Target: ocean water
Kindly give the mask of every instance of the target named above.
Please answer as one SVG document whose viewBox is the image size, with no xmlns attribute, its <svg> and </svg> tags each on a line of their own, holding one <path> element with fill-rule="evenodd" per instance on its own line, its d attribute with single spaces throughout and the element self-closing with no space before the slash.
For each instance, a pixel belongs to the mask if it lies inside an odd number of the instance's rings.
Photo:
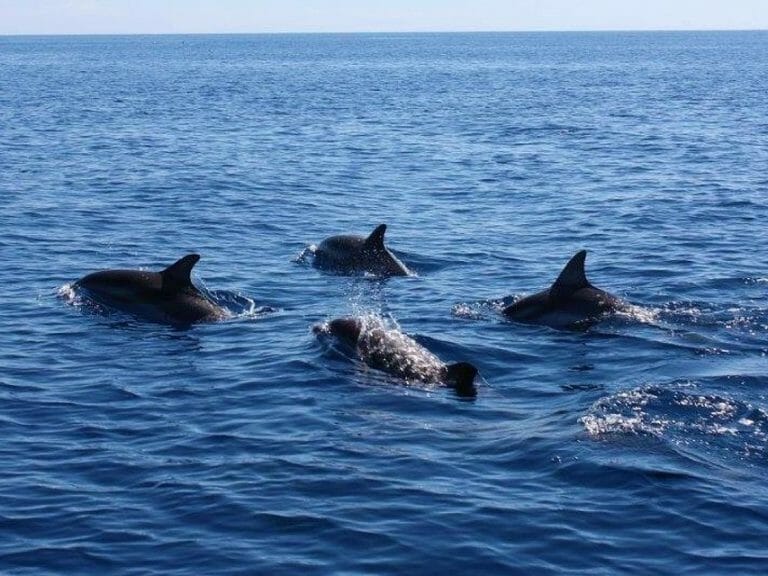
<svg viewBox="0 0 768 576">
<path fill-rule="evenodd" d="M 768 32 L 737 33 L 422 34 L 0 38 L 0 438 L 0 571 L 4 574 L 641 574 L 766 573 L 768 561 Z M 188 252 L 201 253 L 194 280 L 233 313 L 229 320 L 181 329 L 96 311 L 69 296 L 67 285 L 88 272 L 115 267 L 160 269 Z M 408 334 L 445 361 L 470 361 L 481 370 L 478 397 L 470 402 L 443 388 L 408 385 L 333 353 L 313 336 L 311 326 L 343 314 L 373 314 Z M 578 332 L 507 322 L 498 314 L 502 303 L 548 286 L 571 255 L 584 247 L 591 282 L 633 303 L 633 311 Z M 386 221 L 388 244 L 417 275 L 386 280 L 323 273 L 303 258 L 304 249 L 335 233 L 368 231 Z"/>
</svg>

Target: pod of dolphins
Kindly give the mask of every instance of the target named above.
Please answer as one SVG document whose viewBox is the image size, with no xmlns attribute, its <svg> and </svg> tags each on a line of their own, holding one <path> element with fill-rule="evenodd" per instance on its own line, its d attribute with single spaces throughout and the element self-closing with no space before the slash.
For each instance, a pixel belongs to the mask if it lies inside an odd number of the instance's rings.
<svg viewBox="0 0 768 576">
<path fill-rule="evenodd" d="M 184 326 L 199 322 L 220 320 L 228 316 L 227 311 L 209 298 L 193 285 L 190 273 L 201 256 L 190 253 L 158 273 L 141 270 L 107 270 L 91 273 L 74 282 L 72 287 L 91 300 L 103 306 L 118 309 L 148 320 Z M 474 397 L 477 393 L 474 381 L 478 370 L 466 361 L 447 365 L 424 347 L 400 331 L 387 327 L 379 320 L 362 317 L 344 317 L 314 326 L 312 331 L 320 338 L 331 337 L 366 365 L 404 380 L 438 384 L 452 388 L 461 397 Z M 619 298 L 592 285 L 588 280 L 584 270 L 586 251 L 582 250 L 573 256 L 549 288 L 522 298 L 502 310 L 502 314 L 513 321 L 563 327 L 589 323 L 626 306 Z M 413 274 L 383 243 L 387 225 L 381 224 L 367 237 L 355 235 L 336 235 L 323 240 L 314 251 L 313 266 L 341 274 L 371 274 L 379 277 L 406 276 Z"/>
</svg>

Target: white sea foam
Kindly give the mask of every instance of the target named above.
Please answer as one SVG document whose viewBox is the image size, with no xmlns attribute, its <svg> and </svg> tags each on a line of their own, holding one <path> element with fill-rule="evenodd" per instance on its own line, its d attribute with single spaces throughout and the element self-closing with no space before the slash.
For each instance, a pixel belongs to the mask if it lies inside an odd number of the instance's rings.
<svg viewBox="0 0 768 576">
<path fill-rule="evenodd" d="M 691 383 L 681 383 L 668 388 L 646 386 L 618 393 L 599 399 L 579 421 L 589 436 L 597 438 L 613 435 L 650 435 L 676 444 L 689 445 L 698 443 L 712 450 L 718 449 L 706 438 L 719 437 L 733 437 L 739 444 L 730 448 L 742 453 L 766 452 L 768 433 L 768 413 L 764 410 L 734 399 L 718 395 L 697 393 L 695 385 Z"/>
<path fill-rule="evenodd" d="M 78 296 L 73 284 L 72 283 L 68 283 L 58 288 L 56 293 L 59 298 L 61 298 L 69 303 L 75 303 L 75 301 Z"/>
<path fill-rule="evenodd" d="M 645 324 L 654 324 L 658 322 L 661 310 L 658 308 L 644 307 L 627 303 L 613 313 L 616 317 Z"/>
</svg>

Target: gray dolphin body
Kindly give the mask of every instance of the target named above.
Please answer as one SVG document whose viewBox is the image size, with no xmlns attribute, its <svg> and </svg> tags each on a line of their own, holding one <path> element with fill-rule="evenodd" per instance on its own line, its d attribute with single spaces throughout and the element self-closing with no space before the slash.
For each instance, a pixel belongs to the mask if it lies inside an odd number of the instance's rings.
<svg viewBox="0 0 768 576">
<path fill-rule="evenodd" d="M 550 288 L 523 298 L 504 309 L 503 314 L 509 318 L 523 323 L 538 323 L 556 327 L 565 327 L 588 323 L 596 320 L 607 313 L 615 311 L 622 307 L 622 301 L 615 296 L 591 285 L 587 279 L 584 268 L 587 251 L 583 250 L 573 256 Z"/>
<path fill-rule="evenodd" d="M 400 331 L 385 326 L 380 321 L 366 318 L 346 317 L 333 320 L 325 325 L 315 326 L 314 330 L 316 334 L 326 333 L 332 335 L 354 351 L 357 357 L 367 365 L 405 380 L 444 385 L 454 389 L 457 395 L 464 397 L 474 397 L 478 393 L 473 382 L 478 370 L 472 365 L 465 362 L 446 364 L 424 347 Z"/>
<path fill-rule="evenodd" d="M 406 276 L 411 274 L 408 268 L 384 246 L 385 224 L 381 224 L 367 237 L 352 235 L 339 235 L 330 237 L 324 240 L 317 248 L 314 255 L 314 265 L 320 268 L 333 270 L 348 274 L 367 272 L 379 276 Z"/>
<path fill-rule="evenodd" d="M 225 310 L 207 298 L 191 282 L 191 270 L 201 257 L 196 254 L 189 254 L 160 272 L 153 272 L 138 270 L 109 270 L 92 273 L 76 281 L 73 286 L 85 290 L 92 299 L 107 306 L 112 307 L 155 321 L 177 324 L 189 324 L 197 322 L 220 319 L 226 316 Z"/>
</svg>

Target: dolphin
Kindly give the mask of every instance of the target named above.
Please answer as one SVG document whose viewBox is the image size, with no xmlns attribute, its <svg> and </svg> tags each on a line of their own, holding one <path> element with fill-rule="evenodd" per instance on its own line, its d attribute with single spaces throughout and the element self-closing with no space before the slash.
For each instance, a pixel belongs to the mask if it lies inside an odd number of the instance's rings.
<svg viewBox="0 0 768 576">
<path fill-rule="evenodd" d="M 338 235 L 327 238 L 316 249 L 314 255 L 314 265 L 319 268 L 336 270 L 343 273 L 350 274 L 366 272 L 380 276 L 406 276 L 411 274 L 407 267 L 384 246 L 384 235 L 386 231 L 386 224 L 381 224 L 367 237 L 352 235 Z"/>
<path fill-rule="evenodd" d="M 210 300 L 192 284 L 190 276 L 192 268 L 200 259 L 199 254 L 189 254 L 158 273 L 140 270 L 108 270 L 91 273 L 76 281 L 72 286 L 83 290 L 95 301 L 151 320 L 184 325 L 196 322 L 221 319 L 227 315 L 225 310 Z"/>
<path fill-rule="evenodd" d="M 622 308 L 622 301 L 615 296 L 591 285 L 586 276 L 584 268 L 587 251 L 583 250 L 572 257 L 550 288 L 521 299 L 502 310 L 505 316 L 518 322 L 543 324 L 555 327 L 567 327 L 591 322 L 606 314 Z"/>
<path fill-rule="evenodd" d="M 473 382 L 478 370 L 472 365 L 465 362 L 445 364 L 435 355 L 414 340 L 398 330 L 386 327 L 380 319 L 367 317 L 345 317 L 335 319 L 327 323 L 314 326 L 313 331 L 318 335 L 329 334 L 354 351 L 355 355 L 367 365 L 405 380 L 444 385 L 455 390 L 457 395 L 463 397 L 476 397 L 477 391 Z"/>
</svg>

